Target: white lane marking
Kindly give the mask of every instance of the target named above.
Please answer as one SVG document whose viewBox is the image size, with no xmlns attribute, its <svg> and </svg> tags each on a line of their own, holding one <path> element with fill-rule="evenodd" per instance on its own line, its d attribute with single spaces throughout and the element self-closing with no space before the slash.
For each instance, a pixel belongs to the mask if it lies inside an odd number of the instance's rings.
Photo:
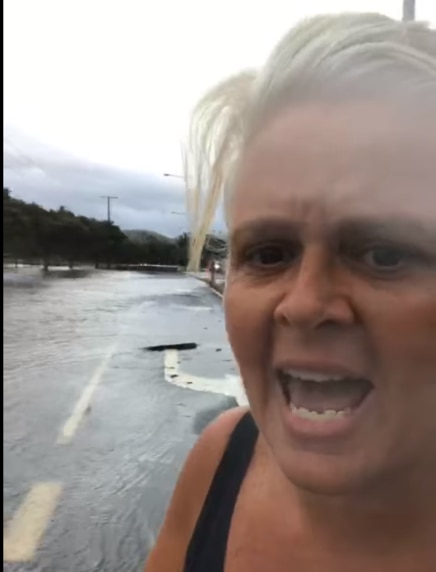
<svg viewBox="0 0 436 572">
<path fill-rule="evenodd" d="M 100 364 L 96 369 L 88 384 L 83 391 L 70 416 L 65 423 L 59 434 L 57 441 L 57 444 L 62 445 L 68 444 L 72 439 L 88 409 L 97 388 L 100 383 L 107 368 L 108 364 L 116 349 L 117 345 L 115 344 L 109 348 Z"/>
<path fill-rule="evenodd" d="M 223 294 L 217 290 L 212 286 L 209 285 L 211 290 L 212 290 L 213 293 L 217 295 L 220 299 L 223 299 Z"/>
<path fill-rule="evenodd" d="M 177 386 L 193 390 L 210 392 L 234 397 L 239 405 L 244 406 L 248 404 L 248 402 L 242 382 L 239 376 L 227 374 L 224 378 L 204 378 L 180 372 L 178 350 L 165 350 L 164 363 L 165 380 Z"/>
<path fill-rule="evenodd" d="M 49 524 L 58 502 L 62 489 L 61 483 L 53 482 L 41 482 L 33 486 L 16 512 L 11 521 L 5 529 L 3 541 L 3 562 L 27 562 L 33 559 L 40 542 Z"/>
</svg>

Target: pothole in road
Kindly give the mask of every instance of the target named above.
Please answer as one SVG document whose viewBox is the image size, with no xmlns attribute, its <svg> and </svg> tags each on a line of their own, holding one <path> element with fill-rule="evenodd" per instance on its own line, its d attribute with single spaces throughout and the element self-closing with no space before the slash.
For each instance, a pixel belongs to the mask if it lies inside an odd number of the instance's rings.
<svg viewBox="0 0 436 572">
<path fill-rule="evenodd" d="M 184 343 L 168 344 L 154 345 L 143 348 L 145 351 L 160 352 L 168 350 L 176 350 L 180 351 L 197 349 L 198 344 L 193 342 L 186 342 Z"/>
</svg>

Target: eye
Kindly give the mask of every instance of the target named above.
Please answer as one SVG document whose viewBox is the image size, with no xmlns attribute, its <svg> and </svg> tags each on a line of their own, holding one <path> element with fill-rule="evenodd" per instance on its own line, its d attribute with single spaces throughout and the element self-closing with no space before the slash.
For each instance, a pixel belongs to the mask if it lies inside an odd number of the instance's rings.
<svg viewBox="0 0 436 572">
<path fill-rule="evenodd" d="M 376 270 L 388 271 L 396 270 L 402 267 L 407 261 L 409 257 L 407 253 L 400 248 L 388 246 L 378 246 L 369 249 L 363 253 L 362 259 L 364 263 Z"/>
<path fill-rule="evenodd" d="M 288 264 L 294 260 L 298 254 L 296 246 L 285 246 L 287 245 L 269 243 L 269 244 L 260 245 L 249 250 L 246 255 L 246 260 L 250 265 L 261 268 L 269 268 L 280 267 Z"/>
<path fill-rule="evenodd" d="M 381 277 L 394 277 L 406 272 L 414 272 L 419 270 L 423 270 L 435 267 L 435 263 L 432 259 L 432 257 L 417 247 L 410 245 L 399 244 L 388 240 L 375 243 L 374 241 L 363 241 L 357 244 L 355 240 L 341 246 L 342 254 L 354 265 L 358 265 L 362 270 L 370 272 Z"/>
</svg>

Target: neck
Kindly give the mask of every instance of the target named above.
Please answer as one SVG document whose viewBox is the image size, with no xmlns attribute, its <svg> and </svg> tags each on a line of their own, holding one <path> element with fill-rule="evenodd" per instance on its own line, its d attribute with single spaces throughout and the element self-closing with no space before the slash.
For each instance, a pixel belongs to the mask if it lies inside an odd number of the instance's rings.
<svg viewBox="0 0 436 572">
<path fill-rule="evenodd" d="M 362 491 L 338 495 L 324 495 L 296 489 L 296 496 L 301 532 L 308 531 L 321 542 L 347 550 L 378 553 L 395 545 L 395 552 L 400 547 L 410 551 L 412 546 L 421 547 L 432 542 L 436 534 L 436 470 L 431 471 L 427 466 L 428 471 L 412 471 L 407 474 L 398 474 Z"/>
</svg>

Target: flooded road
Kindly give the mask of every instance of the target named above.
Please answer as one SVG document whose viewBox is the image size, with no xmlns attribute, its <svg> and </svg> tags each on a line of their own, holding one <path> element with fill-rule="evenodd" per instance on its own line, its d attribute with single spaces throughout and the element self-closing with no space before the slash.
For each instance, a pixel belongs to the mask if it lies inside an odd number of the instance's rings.
<svg viewBox="0 0 436 572">
<path fill-rule="evenodd" d="M 198 349 L 180 354 L 180 366 L 187 375 L 218 379 L 236 371 L 226 340 L 220 300 L 204 284 L 190 277 L 103 271 L 53 271 L 46 275 L 36 269 L 4 270 L 4 571 L 140 571 L 158 530 L 181 464 L 205 422 L 219 411 L 234 405 L 233 398 L 178 387 L 164 381 L 164 355 L 143 350 L 148 345 L 193 342 L 198 344 Z"/>
</svg>

